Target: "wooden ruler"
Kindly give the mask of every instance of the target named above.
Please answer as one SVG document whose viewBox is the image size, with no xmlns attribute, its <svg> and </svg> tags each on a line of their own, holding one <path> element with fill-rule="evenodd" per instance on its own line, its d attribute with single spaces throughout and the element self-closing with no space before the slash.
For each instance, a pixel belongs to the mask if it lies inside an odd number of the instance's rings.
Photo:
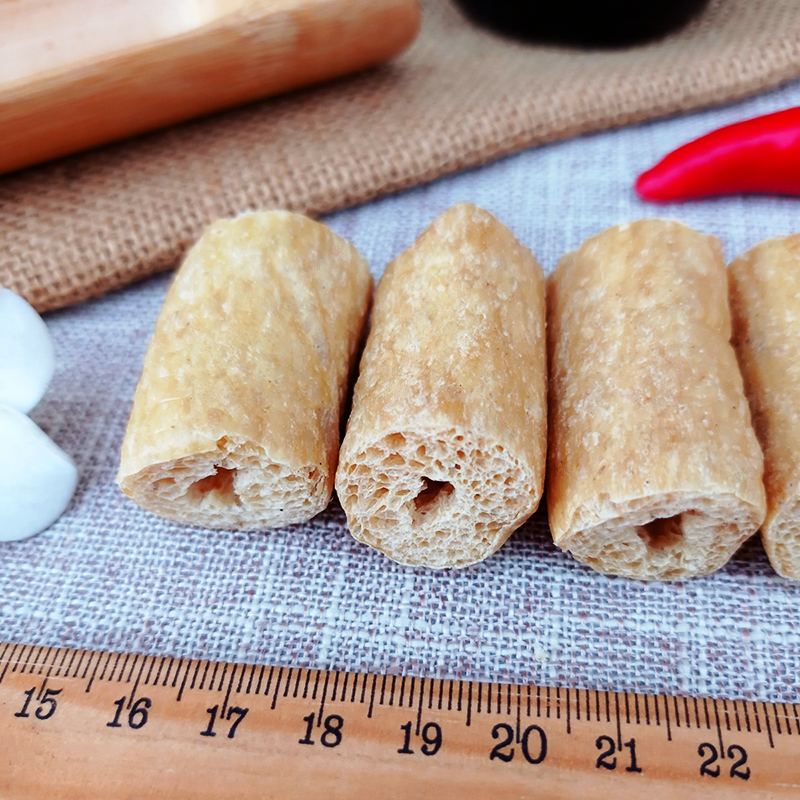
<svg viewBox="0 0 800 800">
<path fill-rule="evenodd" d="M 303 798 L 442 798 L 615 798 L 786 798 L 800 796 L 800 709 L 797 705 L 604 692 L 260 666 L 35 647 L 0 644 L 0 798 L 14 798 L 237 798 Z"/>
</svg>

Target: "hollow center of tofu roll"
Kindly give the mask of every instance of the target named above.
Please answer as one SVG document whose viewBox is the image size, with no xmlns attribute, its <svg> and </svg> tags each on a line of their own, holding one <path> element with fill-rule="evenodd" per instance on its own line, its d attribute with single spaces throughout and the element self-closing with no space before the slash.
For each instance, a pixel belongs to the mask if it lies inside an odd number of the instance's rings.
<svg viewBox="0 0 800 800">
<path fill-rule="evenodd" d="M 190 524 L 227 529 L 264 530 L 305 520 L 322 510 L 327 503 L 328 493 L 325 475 L 319 465 L 309 464 L 289 465 L 271 460 L 261 447 L 235 442 L 224 437 L 217 441 L 217 449 L 153 465 L 125 479 L 127 488 L 134 484 L 141 505 L 169 519 Z"/>
<path fill-rule="evenodd" d="M 454 489 L 452 483 L 445 481 L 439 481 L 423 476 L 422 479 L 423 487 L 419 493 L 414 499 L 415 508 L 418 514 L 423 515 L 440 510 L 447 505 L 447 499 L 452 496 Z"/>
<path fill-rule="evenodd" d="M 486 440 L 467 431 L 452 429 L 447 431 L 394 433 L 380 439 L 344 465 L 339 496 L 348 516 L 348 524 L 354 537 L 403 564 L 433 567 L 465 566 L 478 562 L 497 550 L 511 533 L 535 510 L 536 476 L 513 455 L 507 443 Z"/>
<path fill-rule="evenodd" d="M 616 517 L 558 539 L 558 545 L 572 553 L 575 558 L 601 572 L 632 578 L 644 579 L 675 580 L 707 574 L 723 566 L 758 524 L 758 511 L 732 494 L 716 498 L 712 503 L 707 497 L 666 495 L 654 514 L 641 506 L 655 503 L 655 498 L 640 498 L 618 505 Z"/>
<path fill-rule="evenodd" d="M 683 538 L 683 531 L 681 527 L 681 515 L 676 515 L 666 518 L 657 518 L 637 529 L 637 533 L 650 550 L 658 551 L 668 549 L 679 545 Z"/>
<path fill-rule="evenodd" d="M 240 499 L 235 491 L 234 482 L 237 470 L 216 465 L 214 465 L 214 473 L 196 481 L 189 487 L 189 493 L 198 492 L 202 495 L 211 492 L 215 492 L 219 495 L 220 499 L 226 499 L 230 502 L 240 503 Z"/>
</svg>

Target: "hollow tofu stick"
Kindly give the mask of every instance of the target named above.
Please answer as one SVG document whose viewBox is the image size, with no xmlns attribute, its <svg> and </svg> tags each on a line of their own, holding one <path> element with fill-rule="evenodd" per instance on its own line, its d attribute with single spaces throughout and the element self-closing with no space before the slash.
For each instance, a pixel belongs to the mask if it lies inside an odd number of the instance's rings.
<svg viewBox="0 0 800 800">
<path fill-rule="evenodd" d="M 562 259 L 548 282 L 548 353 L 550 361 L 550 439 L 547 500 L 552 534 L 556 545 L 600 572 L 640 579 L 680 579 L 709 573 L 724 566 L 744 540 L 757 530 L 765 515 L 762 454 L 754 434 L 734 352 L 729 342 L 731 331 L 726 274 L 719 241 L 676 222 L 645 220 L 605 230 Z"/>
<path fill-rule="evenodd" d="M 464 203 L 440 215 L 411 247 L 388 266 L 376 293 L 371 329 L 362 361 L 337 474 L 337 491 L 354 537 L 403 564 L 436 567 L 463 567 L 489 557 L 536 509 L 542 492 L 546 445 L 546 394 L 543 272 L 534 257 L 493 215 Z"/>
<path fill-rule="evenodd" d="M 774 569 L 784 577 L 800 580 L 800 234 L 765 241 L 733 261 L 729 268 L 729 281 L 735 345 L 754 419 L 755 429 L 765 454 L 765 482 L 767 498 L 767 512 L 762 531 L 764 545 Z"/>
<path fill-rule="evenodd" d="M 373 282 L 367 264 L 354 247 L 321 224 L 292 213 L 275 211 L 248 214 L 212 224 L 187 256 L 168 293 L 147 352 L 123 446 L 118 481 L 123 491 L 143 507 L 175 521 L 213 528 L 259 530 L 307 520 L 327 506 L 331 496 L 340 440 L 341 418 L 368 311 Z"/>
</svg>

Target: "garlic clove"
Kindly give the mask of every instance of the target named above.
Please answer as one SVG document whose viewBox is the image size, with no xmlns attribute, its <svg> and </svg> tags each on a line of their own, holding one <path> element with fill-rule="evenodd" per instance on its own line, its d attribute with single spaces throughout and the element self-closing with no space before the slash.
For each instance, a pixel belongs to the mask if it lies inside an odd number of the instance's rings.
<svg viewBox="0 0 800 800">
<path fill-rule="evenodd" d="M 46 325 L 40 316 L 23 298 L 6 288 L 0 288 L 0 403 L 27 414 L 42 398 L 53 376 L 55 369 L 55 357 L 53 344 Z"/>
<path fill-rule="evenodd" d="M 46 529 L 64 512 L 77 486 L 78 472 L 70 457 L 55 444 L 41 429 L 24 414 L 8 406 L 0 406 L 0 541 L 12 541 L 29 537 Z"/>
</svg>

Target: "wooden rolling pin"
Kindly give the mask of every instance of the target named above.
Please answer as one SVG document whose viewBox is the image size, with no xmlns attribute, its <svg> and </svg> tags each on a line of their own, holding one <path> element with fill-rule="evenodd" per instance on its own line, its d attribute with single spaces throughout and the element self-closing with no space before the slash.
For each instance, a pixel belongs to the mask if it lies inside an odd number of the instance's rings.
<svg viewBox="0 0 800 800">
<path fill-rule="evenodd" d="M 419 27 L 418 0 L 115 0 L 0 0 L 0 173 L 184 120 L 203 114 L 373 66 L 399 53 L 412 41 Z"/>
</svg>

